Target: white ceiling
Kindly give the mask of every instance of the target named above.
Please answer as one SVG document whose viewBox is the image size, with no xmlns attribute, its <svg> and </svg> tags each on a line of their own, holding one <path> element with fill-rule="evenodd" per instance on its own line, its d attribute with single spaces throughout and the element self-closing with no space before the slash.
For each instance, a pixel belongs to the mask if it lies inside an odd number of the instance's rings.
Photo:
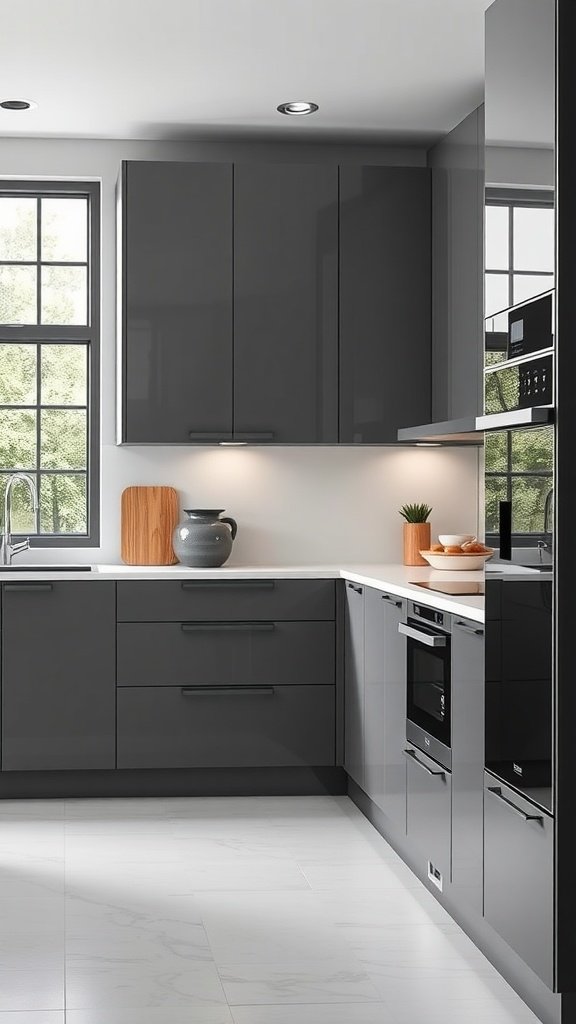
<svg viewBox="0 0 576 1024">
<path fill-rule="evenodd" d="M 183 139 L 235 135 L 362 139 L 427 143 L 454 127 L 483 97 L 483 13 L 492 0 L 90 0 L 30 0 L 3 5 L 0 32 L 0 100 L 25 97 L 38 103 L 36 110 L 20 113 L 0 110 L 0 135 L 158 139 Z M 275 112 L 278 102 L 308 98 L 320 104 L 320 112 L 307 118 L 287 118 Z"/>
</svg>

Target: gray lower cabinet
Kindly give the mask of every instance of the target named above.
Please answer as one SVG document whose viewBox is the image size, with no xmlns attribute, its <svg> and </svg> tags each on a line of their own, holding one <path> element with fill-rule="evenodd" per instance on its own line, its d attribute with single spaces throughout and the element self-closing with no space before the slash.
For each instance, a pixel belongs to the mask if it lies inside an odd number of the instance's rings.
<svg viewBox="0 0 576 1024">
<path fill-rule="evenodd" d="M 553 819 L 542 810 L 490 775 L 486 773 L 484 804 L 484 913 L 487 921 L 549 988 L 553 988 L 553 870 Z"/>
<path fill-rule="evenodd" d="M 245 687 L 143 687 L 123 688 L 118 691 L 118 768 L 151 768 L 313 766 L 329 766 L 335 764 L 335 703 L 333 686 L 286 686 L 269 685 Z"/>
<path fill-rule="evenodd" d="M 336 443 L 338 439 L 338 167 L 334 164 L 294 163 L 243 163 L 234 165 L 234 432 L 236 438 L 274 443 Z"/>
<path fill-rule="evenodd" d="M 345 581 L 345 622 L 344 645 L 345 662 L 344 677 L 345 688 L 344 713 L 344 766 L 348 774 L 359 786 L 364 787 L 364 614 L 364 587 L 350 581 Z"/>
<path fill-rule="evenodd" d="M 446 888 L 450 875 L 451 829 L 451 774 L 422 752 L 407 744 L 407 833 L 409 846 L 418 872 L 425 879 L 432 868 L 441 875 L 442 889 Z"/>
<path fill-rule="evenodd" d="M 453 898 L 464 901 L 481 914 L 483 905 L 483 799 L 484 757 L 484 629 L 479 623 L 454 616 L 452 628 L 451 661 L 452 738 L 452 872 Z"/>
<path fill-rule="evenodd" d="M 118 623 L 117 657 L 119 686 L 167 686 L 191 683 L 208 685 L 263 684 L 270 682 L 281 685 L 308 684 L 333 685 L 335 674 L 335 627 L 333 622 L 272 622 L 268 621 L 212 622 L 187 621 L 175 623 Z"/>
<path fill-rule="evenodd" d="M 397 441 L 397 429 L 430 421 L 431 325 L 431 197 L 429 168 L 413 167 L 357 166 L 347 164 L 340 167 L 340 443 L 374 444 Z"/>
<path fill-rule="evenodd" d="M 335 580 L 287 580 L 257 579 L 235 580 L 218 579 L 213 580 L 153 581 L 122 581 L 117 584 L 118 622 L 172 622 L 176 620 L 198 621 L 243 620 L 279 620 L 288 621 L 333 620 L 335 616 Z"/>
<path fill-rule="evenodd" d="M 232 385 L 233 361 L 232 288 L 233 281 L 232 222 L 233 175 L 232 164 L 218 163 L 128 161 L 121 164 L 119 237 L 122 267 L 119 298 L 122 341 L 122 413 L 118 439 L 130 443 L 190 444 L 198 441 L 226 439 L 232 436 Z"/>
<path fill-rule="evenodd" d="M 406 758 L 404 753 L 406 708 L 406 641 L 398 632 L 398 625 L 404 616 L 405 602 L 397 596 L 366 587 L 365 592 L 365 665 L 364 722 L 364 790 L 382 812 L 394 830 L 406 834 Z"/>
<path fill-rule="evenodd" d="M 2 589 L 2 770 L 113 769 L 115 765 L 115 583 L 106 581 L 4 583 Z"/>
</svg>

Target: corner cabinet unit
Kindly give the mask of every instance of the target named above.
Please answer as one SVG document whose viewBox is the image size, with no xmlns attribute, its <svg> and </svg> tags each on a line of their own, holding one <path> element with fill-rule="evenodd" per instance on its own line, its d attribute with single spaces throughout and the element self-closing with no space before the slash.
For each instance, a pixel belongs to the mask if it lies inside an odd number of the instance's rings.
<svg viewBox="0 0 576 1024">
<path fill-rule="evenodd" d="M 2 587 L 2 771 L 38 771 L 115 768 L 115 583 L 106 581 L 76 581 L 3 583 Z"/>
<path fill-rule="evenodd" d="M 124 161 L 118 186 L 118 242 L 119 444 L 194 444 L 230 441 L 275 444 L 395 443 L 397 428 L 430 419 L 430 171 L 420 167 L 353 166 L 330 163 L 188 163 Z"/>
</svg>

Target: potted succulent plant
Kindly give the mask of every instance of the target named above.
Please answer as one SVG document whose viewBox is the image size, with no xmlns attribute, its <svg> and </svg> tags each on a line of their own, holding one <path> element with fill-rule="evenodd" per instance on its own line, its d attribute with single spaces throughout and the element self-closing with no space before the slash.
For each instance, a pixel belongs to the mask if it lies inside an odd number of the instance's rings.
<svg viewBox="0 0 576 1024">
<path fill-rule="evenodd" d="M 427 565 L 426 561 L 420 555 L 420 550 L 429 550 L 431 541 L 431 528 L 428 518 L 433 508 L 425 503 L 410 503 L 402 506 L 398 513 L 404 518 L 403 531 L 403 561 L 405 565 Z"/>
</svg>

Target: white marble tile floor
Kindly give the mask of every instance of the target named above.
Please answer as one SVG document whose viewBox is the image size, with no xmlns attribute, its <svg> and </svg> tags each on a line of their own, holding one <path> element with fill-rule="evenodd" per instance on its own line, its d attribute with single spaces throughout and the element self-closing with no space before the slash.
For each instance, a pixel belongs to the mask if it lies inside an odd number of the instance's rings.
<svg viewBox="0 0 576 1024">
<path fill-rule="evenodd" d="M 0 1024 L 419 1024 L 538 1024 L 531 1012 L 348 799 L 343 797 L 273 798 L 269 797 L 14 801 L 0 802 Z"/>
</svg>

